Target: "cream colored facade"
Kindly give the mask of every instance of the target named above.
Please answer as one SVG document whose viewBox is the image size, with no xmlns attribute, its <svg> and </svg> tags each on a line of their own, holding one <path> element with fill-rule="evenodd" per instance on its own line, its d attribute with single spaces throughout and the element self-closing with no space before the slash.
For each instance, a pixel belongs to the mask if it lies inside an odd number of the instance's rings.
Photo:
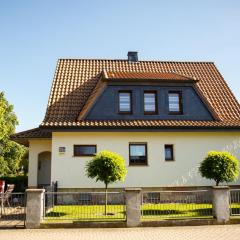
<svg viewBox="0 0 240 240">
<path fill-rule="evenodd" d="M 214 185 L 213 181 L 206 180 L 201 177 L 198 172 L 198 168 L 199 164 L 210 150 L 226 150 L 231 152 L 240 160 L 240 132 L 54 132 L 52 135 L 52 141 L 36 140 L 30 140 L 29 186 L 37 186 L 37 157 L 40 152 L 45 151 L 52 151 L 51 168 L 51 180 L 59 182 L 59 188 L 103 188 L 103 183 L 97 183 L 93 180 L 86 177 L 85 172 L 86 163 L 92 157 L 73 157 L 73 144 L 97 144 L 97 152 L 104 150 L 108 150 L 116 152 L 124 157 L 128 171 L 125 182 L 113 184 L 109 187 L 115 188 L 132 187 L 156 187 L 179 186 L 199 186 Z M 129 142 L 146 142 L 148 150 L 148 166 L 129 166 Z M 164 144 L 174 144 L 174 151 L 175 161 L 171 162 L 164 161 Z M 67 151 L 63 154 L 59 153 L 59 147 L 65 147 Z M 240 184 L 238 180 L 235 184 Z"/>
<path fill-rule="evenodd" d="M 38 164 L 39 154 L 43 152 L 52 152 L 52 141 L 50 140 L 40 139 L 36 140 L 30 140 L 29 143 L 29 166 L 28 181 L 28 185 L 31 187 L 35 187 L 39 184 L 37 182 L 38 170 Z"/>
</svg>

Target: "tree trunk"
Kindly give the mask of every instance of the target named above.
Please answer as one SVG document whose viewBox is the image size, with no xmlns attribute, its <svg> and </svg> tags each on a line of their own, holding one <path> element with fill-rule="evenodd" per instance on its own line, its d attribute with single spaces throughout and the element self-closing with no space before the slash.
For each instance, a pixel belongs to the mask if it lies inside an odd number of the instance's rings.
<svg viewBox="0 0 240 240">
<path fill-rule="evenodd" d="M 216 186 L 220 185 L 219 184 L 219 181 L 216 181 Z"/>
<path fill-rule="evenodd" d="M 107 184 L 105 184 L 105 215 L 107 215 L 107 196 L 108 198 L 107 193 Z"/>
</svg>

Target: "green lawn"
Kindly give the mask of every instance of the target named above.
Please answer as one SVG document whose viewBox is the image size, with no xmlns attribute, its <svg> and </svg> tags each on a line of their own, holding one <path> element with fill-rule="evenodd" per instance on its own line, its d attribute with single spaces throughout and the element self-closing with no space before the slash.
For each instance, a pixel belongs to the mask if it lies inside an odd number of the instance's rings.
<svg viewBox="0 0 240 240">
<path fill-rule="evenodd" d="M 50 221 L 55 220 L 59 221 L 64 220 L 85 221 L 103 221 L 101 220 L 108 221 L 120 221 L 125 220 L 125 206 L 123 205 L 108 205 L 107 208 L 107 215 L 105 215 L 105 206 L 103 205 L 57 205 L 59 206 L 54 206 L 45 216 L 45 220 Z"/>
<path fill-rule="evenodd" d="M 175 204 L 144 204 L 142 207 L 142 218 L 143 220 L 147 220 L 151 219 L 152 220 L 165 219 L 194 218 L 212 218 L 212 205 L 210 204 L 185 204 L 181 203 Z"/>
<path fill-rule="evenodd" d="M 74 221 L 121 221 L 125 220 L 125 205 L 108 205 L 107 210 L 108 214 L 106 216 L 104 213 L 104 205 L 56 205 L 46 214 L 45 219 L 48 222 L 56 222 L 65 220 Z M 199 218 L 212 218 L 212 204 L 180 204 L 144 204 L 141 209 L 142 215 L 142 220 L 153 220 L 176 219 Z M 233 212 L 240 213 L 240 204 L 232 204 L 231 207 Z"/>
</svg>

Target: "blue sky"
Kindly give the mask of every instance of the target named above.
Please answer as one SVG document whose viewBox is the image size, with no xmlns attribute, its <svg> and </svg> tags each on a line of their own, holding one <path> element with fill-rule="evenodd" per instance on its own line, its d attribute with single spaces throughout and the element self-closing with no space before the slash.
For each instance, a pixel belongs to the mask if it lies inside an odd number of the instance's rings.
<svg viewBox="0 0 240 240">
<path fill-rule="evenodd" d="M 20 123 L 16 131 L 20 131 L 36 127 L 41 123 L 45 113 L 52 80 L 57 59 L 70 57 L 77 58 L 126 58 L 128 50 L 138 50 L 140 60 L 214 61 L 228 83 L 238 100 L 240 100 L 240 0 L 203 0 L 199 1 L 185 0 L 170 0 L 166 1 L 156 0 L 85 0 L 28 0 L 14 0 L 8 1 L 0 0 L 0 91 L 4 91 L 9 102 L 13 104 Z"/>
</svg>

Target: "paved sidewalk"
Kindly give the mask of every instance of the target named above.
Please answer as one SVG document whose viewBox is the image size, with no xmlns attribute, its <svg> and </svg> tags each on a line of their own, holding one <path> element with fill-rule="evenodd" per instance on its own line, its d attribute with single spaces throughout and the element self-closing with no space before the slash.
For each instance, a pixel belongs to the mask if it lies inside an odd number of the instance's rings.
<svg viewBox="0 0 240 240">
<path fill-rule="evenodd" d="M 126 229 L 106 229 L 48 229 L 28 230 L 24 229 L 20 230 L 15 229 L 7 230 L 0 230 L 0 239 L 15 240 L 68 240 L 135 240 L 149 240 L 153 239 L 174 240 L 224 240 L 228 239 L 233 240 L 240 240 L 240 225 L 226 225 L 224 226 L 212 226 L 178 227 L 138 228 Z"/>
</svg>

